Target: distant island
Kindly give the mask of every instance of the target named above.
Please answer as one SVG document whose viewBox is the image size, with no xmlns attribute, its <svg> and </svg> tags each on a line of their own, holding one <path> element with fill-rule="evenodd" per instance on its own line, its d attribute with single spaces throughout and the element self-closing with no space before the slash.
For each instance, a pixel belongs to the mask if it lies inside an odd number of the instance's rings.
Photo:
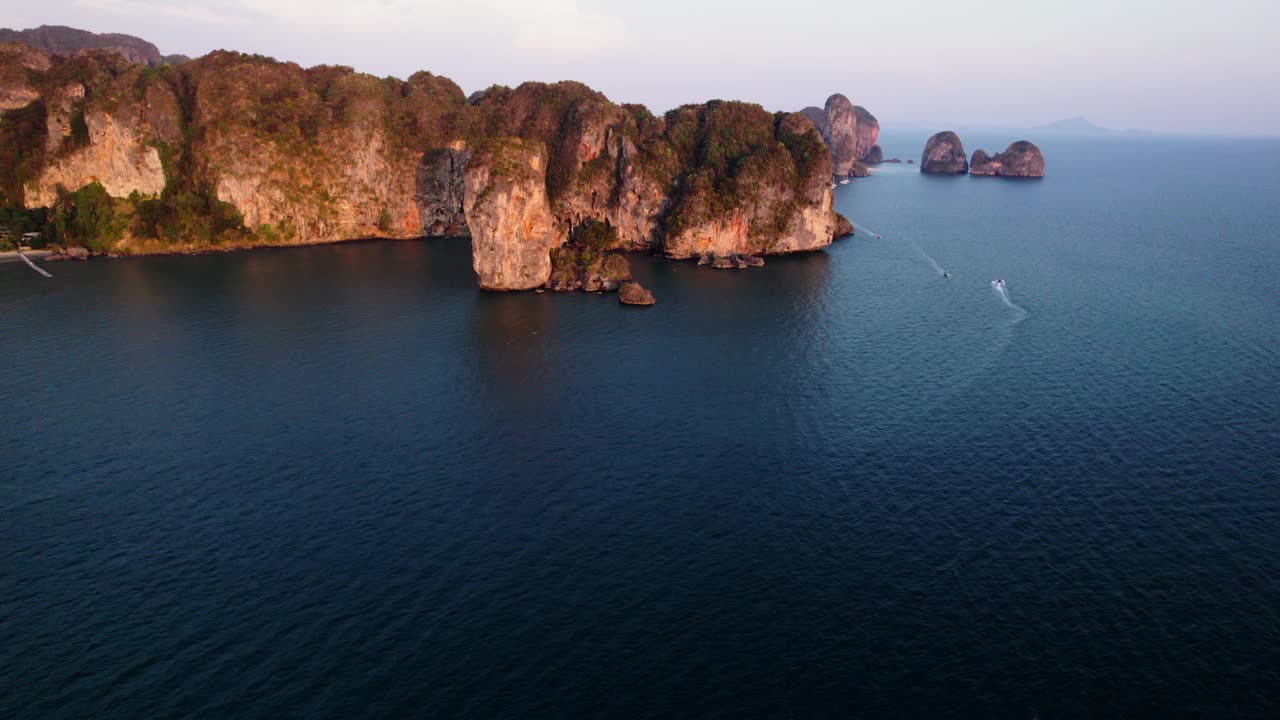
<svg viewBox="0 0 1280 720">
<path fill-rule="evenodd" d="M 1023 140 L 1014 142 L 1004 151 L 992 156 L 983 149 L 975 150 L 971 160 L 966 157 L 963 144 L 958 134 L 952 131 L 945 131 L 934 134 L 927 142 L 921 159 L 920 172 L 925 174 L 942 175 L 963 175 L 1017 178 L 1043 178 L 1046 172 L 1046 164 L 1041 149 L 1033 143 Z"/>
<path fill-rule="evenodd" d="M 1094 124 L 1082 116 L 1077 116 L 1030 128 L 1029 131 L 1041 135 L 1070 135 L 1093 136 L 1120 135 L 1132 136 L 1137 135 L 1142 136 L 1154 134 L 1150 131 L 1138 129 L 1117 130 L 1101 127 Z"/>
<path fill-rule="evenodd" d="M 1154 135 L 1153 131 L 1138 129 L 1117 130 L 1098 126 L 1083 116 L 1077 116 L 1031 127 L 961 126 L 960 132 L 997 132 L 1015 134 L 1032 134 L 1038 136 L 1074 136 L 1089 137 L 1124 136 L 1128 137 Z"/>
</svg>

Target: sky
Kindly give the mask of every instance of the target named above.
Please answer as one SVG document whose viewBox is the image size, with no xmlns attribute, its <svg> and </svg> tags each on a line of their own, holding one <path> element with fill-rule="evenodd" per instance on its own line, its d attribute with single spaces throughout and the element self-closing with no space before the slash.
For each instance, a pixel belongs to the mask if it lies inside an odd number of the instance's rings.
<svg viewBox="0 0 1280 720">
<path fill-rule="evenodd" d="M 495 84 L 572 79 L 587 83 L 617 102 L 640 102 L 659 112 L 681 104 L 717 98 L 757 102 L 774 111 L 821 104 L 835 91 L 870 109 L 886 128 L 1030 127 L 1081 114 L 1104 127 L 1150 129 L 1158 132 L 1280 135 L 1280 0 L 765 0 L 261 0 L 0 0 L 0 24 L 15 28 L 55 24 L 141 36 L 164 52 L 196 56 L 221 48 L 258 53 L 305 65 L 342 64 L 373 75 L 405 77 L 421 69 L 451 77 L 468 93 Z"/>
</svg>

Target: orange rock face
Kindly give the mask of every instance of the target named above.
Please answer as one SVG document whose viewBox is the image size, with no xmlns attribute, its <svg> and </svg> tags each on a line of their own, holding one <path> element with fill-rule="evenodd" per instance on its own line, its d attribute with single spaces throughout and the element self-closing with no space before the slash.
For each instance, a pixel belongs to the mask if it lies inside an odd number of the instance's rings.
<svg viewBox="0 0 1280 720">
<path fill-rule="evenodd" d="M 557 236 L 546 193 L 546 155 L 540 146 L 513 138 L 494 141 L 475 151 L 471 157 L 465 173 L 464 204 L 466 219 L 471 232 L 473 249 L 473 266 L 480 288 L 488 290 L 526 290 L 542 287 L 551 275 L 551 248 L 564 241 Z"/>
</svg>

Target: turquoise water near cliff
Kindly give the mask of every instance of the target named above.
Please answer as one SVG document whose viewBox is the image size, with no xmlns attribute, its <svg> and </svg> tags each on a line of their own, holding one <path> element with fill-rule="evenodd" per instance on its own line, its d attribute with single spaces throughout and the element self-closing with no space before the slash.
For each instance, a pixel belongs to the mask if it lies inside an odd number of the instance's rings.
<svg viewBox="0 0 1280 720">
<path fill-rule="evenodd" d="M 660 301 L 651 309 L 620 308 L 614 296 L 484 295 L 474 289 L 466 241 L 392 242 L 52 265 L 50 281 L 17 264 L 0 268 L 0 717 L 789 716 L 1055 718 L 1108 717 L 1275 717 L 1280 711 L 1280 142 L 1240 140 L 1044 140 L 1050 176 L 1041 182 L 921 177 L 914 166 L 888 166 L 837 191 L 838 208 L 884 238 L 860 235 L 813 255 L 769 259 L 766 268 L 734 272 L 635 258 L 636 272 Z M 884 135 L 885 154 L 917 157 L 927 135 Z M 1012 138 L 964 137 L 968 149 L 1002 149 Z M 989 282 L 1007 280 L 1009 305 Z"/>
</svg>

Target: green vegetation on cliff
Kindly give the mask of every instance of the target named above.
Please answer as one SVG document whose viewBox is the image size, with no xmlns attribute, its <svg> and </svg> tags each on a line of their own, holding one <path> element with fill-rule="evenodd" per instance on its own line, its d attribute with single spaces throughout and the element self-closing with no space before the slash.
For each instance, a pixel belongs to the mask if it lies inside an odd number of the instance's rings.
<svg viewBox="0 0 1280 720">
<path fill-rule="evenodd" d="M 673 207 L 666 220 L 667 233 L 676 235 L 686 229 L 729 218 L 736 212 L 760 203 L 769 195 L 794 198 L 779 205 L 780 210 L 765 226 L 752 229 L 757 232 L 781 233 L 794 210 L 795 198 L 802 197 L 818 163 L 822 162 L 826 149 L 817 133 L 804 122 L 790 122 L 786 113 L 770 114 L 758 105 L 740 102 L 712 101 L 702 106 L 687 106 L 667 112 L 666 137 L 675 155 L 676 176 Z"/>
<path fill-rule="evenodd" d="M 589 221 L 576 227 L 570 235 L 569 242 L 597 252 L 616 246 L 618 239 L 617 230 L 605 222 L 595 221 Z"/>
<path fill-rule="evenodd" d="M 94 182 L 73 192 L 61 190 L 57 201 L 50 213 L 49 222 L 50 240 L 59 244 L 83 246 L 97 253 L 105 252 L 122 236 L 131 221 L 132 207 L 128 201 L 114 201 L 100 183 Z"/>
<path fill-rule="evenodd" d="M 44 101 L 36 100 L 25 107 L 4 112 L 0 117 L 0 207 L 21 207 L 24 203 L 23 185 L 36 176 L 43 165 L 46 134 L 46 107 Z"/>
<path fill-rule="evenodd" d="M 442 147 L 464 148 L 489 163 L 494 179 L 545 171 L 546 194 L 562 234 L 590 219 L 616 222 L 602 248 L 657 246 L 665 234 L 728 220 L 750 208 L 752 234 L 782 234 L 798 207 L 812 203 L 812 180 L 826 149 L 815 131 L 750 103 L 719 101 L 682 107 L 658 117 L 639 105 L 619 105 L 579 82 L 526 83 L 516 88 L 495 86 L 468 99 L 453 81 L 421 71 L 406 80 L 370 77 L 341 66 L 300 67 L 261 56 L 219 51 L 180 66 L 145 67 L 102 53 L 51 59 L 0 72 L 0 82 L 37 88 L 38 100 L 4 114 L 0 126 L 0 205 L 21 206 L 35 197 L 54 207 L 62 240 L 127 252 L 226 244 L 272 243 L 350 237 L 363 233 L 402 237 L 418 233 L 429 218 L 461 216 L 461 210 L 422 206 L 425 182 L 447 200 L 462 191 L 448 191 L 461 164 L 438 177 L 421 174 Z M 546 166 L 538 169 L 501 161 L 503 144 L 514 140 L 538 148 Z"/>
</svg>

